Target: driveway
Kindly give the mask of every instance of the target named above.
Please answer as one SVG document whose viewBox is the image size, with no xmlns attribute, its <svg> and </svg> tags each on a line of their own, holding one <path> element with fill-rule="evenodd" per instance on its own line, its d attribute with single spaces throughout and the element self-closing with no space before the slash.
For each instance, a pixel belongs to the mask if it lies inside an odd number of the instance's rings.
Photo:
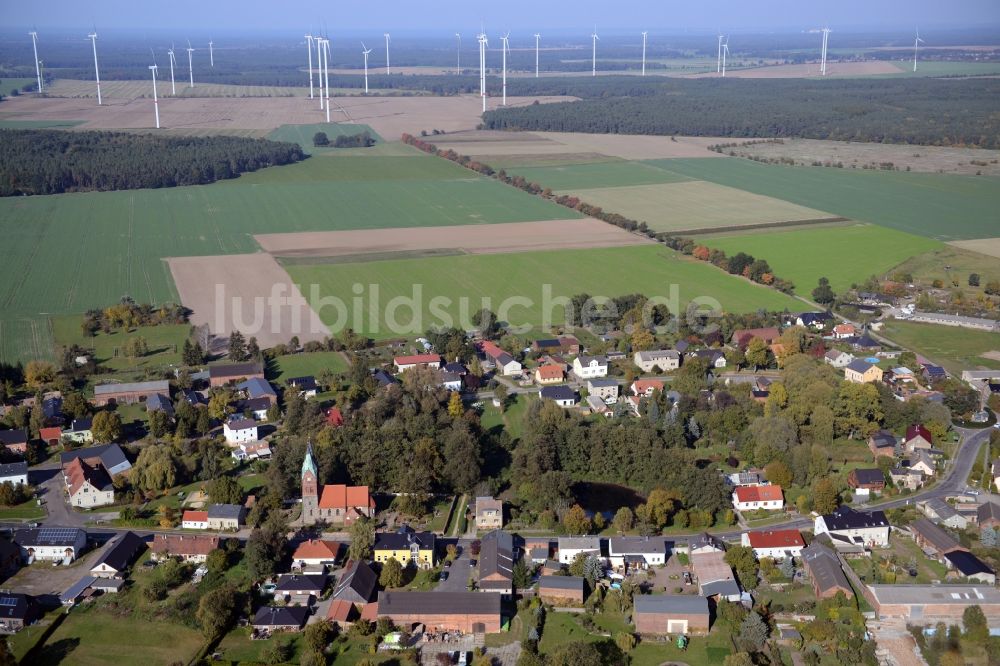
<svg viewBox="0 0 1000 666">
<path fill-rule="evenodd" d="M 450 567 L 445 567 L 441 570 L 448 573 L 448 578 L 439 582 L 435 590 L 440 591 L 459 592 L 468 590 L 468 581 L 470 576 L 474 574 L 474 569 L 471 565 L 471 555 L 469 551 L 470 540 L 463 539 L 458 541 L 459 555 Z"/>
</svg>

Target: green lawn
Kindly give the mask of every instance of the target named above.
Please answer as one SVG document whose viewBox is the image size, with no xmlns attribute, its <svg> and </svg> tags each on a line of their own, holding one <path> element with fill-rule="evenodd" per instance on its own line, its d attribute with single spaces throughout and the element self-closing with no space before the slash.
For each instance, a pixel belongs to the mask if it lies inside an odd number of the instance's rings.
<svg viewBox="0 0 1000 666">
<path fill-rule="evenodd" d="M 191 328 L 189 324 L 148 326 L 139 327 L 131 331 L 120 329 L 107 333 L 99 332 L 93 337 L 84 336 L 80 326 L 83 317 L 77 315 L 51 317 L 53 334 L 56 345 L 64 347 L 74 344 L 93 351 L 95 359 L 98 363 L 116 371 L 138 371 L 182 364 L 181 352 L 184 342 L 189 336 Z M 146 340 L 149 352 L 146 356 L 135 359 L 125 357 L 121 349 L 127 339 L 141 336 Z"/>
<path fill-rule="evenodd" d="M 317 376 L 322 370 L 327 369 L 335 373 L 345 372 L 350 367 L 341 352 L 311 352 L 287 355 L 276 357 L 268 367 L 268 377 L 283 389 L 285 380 L 292 378 L 306 376 Z"/>
<path fill-rule="evenodd" d="M 265 640 L 251 640 L 249 628 L 235 628 L 226 635 L 219 644 L 215 651 L 221 652 L 224 659 L 231 662 L 264 662 L 263 654 L 274 640 L 292 641 L 294 648 L 294 653 L 290 663 L 297 663 L 297 659 L 302 647 L 301 634 L 292 633 L 279 635 Z"/>
<path fill-rule="evenodd" d="M 615 162 L 593 163 L 553 166 L 531 167 L 516 167 L 507 170 L 510 175 L 523 177 L 530 181 L 553 190 L 572 190 L 576 189 L 659 184 L 687 181 L 687 177 L 660 169 L 642 162 L 628 161 Z"/>
<path fill-rule="evenodd" d="M 1000 205 L 1000 188 L 994 178 L 945 174 L 912 173 L 813 167 L 793 167 L 763 164 L 743 159 L 712 160 L 704 159 L 667 159 L 648 162 L 654 165 L 691 178 L 705 180 L 821 210 L 847 218 L 874 223 L 918 235 L 945 240 L 971 239 L 996 236 L 996 212 Z"/>
<path fill-rule="evenodd" d="M 538 397 L 529 394 L 509 396 L 505 412 L 501 414 L 499 409 L 494 406 L 491 399 L 485 401 L 481 423 L 485 429 L 502 426 L 512 439 L 518 439 L 523 429 L 524 417 L 529 404 Z"/>
<path fill-rule="evenodd" d="M 111 663 L 127 666 L 147 666 L 151 664 L 187 663 L 205 642 L 201 633 L 193 629 L 161 621 L 152 626 L 148 621 L 104 612 L 99 609 L 80 608 L 73 611 L 47 640 L 35 663 L 39 666 L 62 664 L 72 664 L 82 666 L 96 666 Z"/>
<path fill-rule="evenodd" d="M 358 298 L 378 312 L 379 320 L 370 320 L 367 307 L 349 322 L 360 331 L 378 339 L 408 333 L 420 333 L 438 324 L 463 326 L 460 315 L 463 298 L 469 313 L 482 307 L 486 298 L 501 319 L 520 326 L 542 327 L 544 323 L 561 324 L 564 320 L 564 307 L 544 307 L 546 293 L 554 297 L 583 293 L 611 297 L 640 291 L 649 296 L 671 297 L 671 289 L 676 287 L 677 299 L 670 312 L 684 312 L 687 303 L 698 297 L 715 298 L 727 312 L 752 312 L 759 309 L 776 310 L 800 308 L 799 302 L 774 290 L 753 285 L 706 264 L 686 259 L 662 246 L 633 247 L 395 260 L 352 264 L 296 265 L 286 267 L 294 282 L 300 285 L 318 285 L 321 298 L 336 296 L 346 303 L 353 303 L 353 285 L 364 285 L 365 293 Z M 322 320 L 335 330 L 346 323 L 336 308 L 326 307 L 317 312 Z M 387 306 L 394 297 L 412 297 L 419 292 L 417 308 Z M 378 285 L 377 302 L 370 285 Z M 504 300 L 514 298 L 527 300 L 509 301 L 505 312 Z"/>
<path fill-rule="evenodd" d="M 31 499 L 21 504 L 8 507 L 0 507 L 0 520 L 5 520 L 9 521 L 18 520 L 24 521 L 35 520 L 46 517 L 46 510 L 42 507 L 38 506 L 36 499 Z"/>
<path fill-rule="evenodd" d="M 956 327 L 901 321 L 886 321 L 886 324 L 879 333 L 905 347 L 912 349 L 938 363 L 955 375 L 966 369 L 1000 369 L 1000 361 L 982 357 L 981 354 L 991 351 L 1000 351 L 1000 337 L 996 333 Z"/>
<path fill-rule="evenodd" d="M 794 282 L 798 293 L 807 294 L 815 287 L 820 277 L 827 277 L 837 293 L 873 275 L 880 275 L 911 257 L 943 247 L 938 241 L 871 224 L 857 223 L 846 226 L 824 227 L 791 231 L 711 237 L 703 239 L 708 246 L 724 250 L 729 255 L 742 251 L 767 260 L 777 275 Z"/>
</svg>

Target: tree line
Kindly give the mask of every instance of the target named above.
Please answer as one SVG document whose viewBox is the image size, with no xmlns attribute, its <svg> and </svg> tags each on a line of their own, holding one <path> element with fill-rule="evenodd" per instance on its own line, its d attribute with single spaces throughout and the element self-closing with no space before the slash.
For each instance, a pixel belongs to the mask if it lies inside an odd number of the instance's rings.
<svg viewBox="0 0 1000 666">
<path fill-rule="evenodd" d="M 299 144 L 232 136 L 183 137 L 103 132 L 67 132 L 55 130 L 0 130 L 0 196 L 51 194 L 68 192 L 121 190 L 205 184 L 231 178 L 266 167 L 293 163 L 306 158 Z"/>
<path fill-rule="evenodd" d="M 587 98 L 580 101 L 493 110 L 483 115 L 486 129 L 561 131 L 568 132 L 745 137 L 797 137 L 834 140 L 1000 148 L 1000 120 L 994 112 L 995 100 L 1000 93 L 1000 80 L 926 79 L 893 80 L 765 80 L 666 80 L 641 90 L 647 94 L 637 95 L 635 81 L 602 80 L 602 90 L 596 98 L 596 83 L 529 81 L 516 94 L 572 94 Z"/>
</svg>

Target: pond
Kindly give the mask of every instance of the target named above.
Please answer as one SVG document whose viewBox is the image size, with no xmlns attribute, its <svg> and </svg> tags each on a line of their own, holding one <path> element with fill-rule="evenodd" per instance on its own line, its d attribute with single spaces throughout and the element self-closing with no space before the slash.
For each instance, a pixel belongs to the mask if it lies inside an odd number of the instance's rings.
<svg viewBox="0 0 1000 666">
<path fill-rule="evenodd" d="M 626 506 L 634 511 L 636 507 L 645 502 L 645 497 L 633 489 L 628 487 L 614 484 L 593 482 L 579 482 L 573 485 L 572 490 L 576 503 L 583 507 L 590 517 L 599 512 L 608 522 L 612 519 L 619 508 Z"/>
</svg>

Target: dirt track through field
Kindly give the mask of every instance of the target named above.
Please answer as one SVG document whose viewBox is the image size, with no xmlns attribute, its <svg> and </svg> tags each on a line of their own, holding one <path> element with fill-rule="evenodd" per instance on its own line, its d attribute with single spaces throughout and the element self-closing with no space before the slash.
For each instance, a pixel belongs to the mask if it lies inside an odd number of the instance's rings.
<svg viewBox="0 0 1000 666">
<path fill-rule="evenodd" d="M 456 226 L 269 234 L 256 235 L 255 239 L 267 253 L 287 257 L 328 257 L 406 252 L 458 250 L 468 254 L 496 254 L 539 250 L 596 248 L 647 244 L 651 240 L 593 218 L 548 221 Z"/>
<path fill-rule="evenodd" d="M 314 340 L 322 340 L 330 333 L 316 313 L 308 306 L 297 286 L 293 285 L 288 275 L 271 255 L 264 253 L 247 255 L 184 257 L 167 259 L 182 304 L 193 311 L 191 322 L 195 325 L 208 324 L 213 334 L 226 337 L 237 329 L 248 337 L 255 336 L 262 349 L 287 342 L 294 335 L 303 343 Z M 272 295 L 286 300 L 279 303 Z"/>
</svg>

